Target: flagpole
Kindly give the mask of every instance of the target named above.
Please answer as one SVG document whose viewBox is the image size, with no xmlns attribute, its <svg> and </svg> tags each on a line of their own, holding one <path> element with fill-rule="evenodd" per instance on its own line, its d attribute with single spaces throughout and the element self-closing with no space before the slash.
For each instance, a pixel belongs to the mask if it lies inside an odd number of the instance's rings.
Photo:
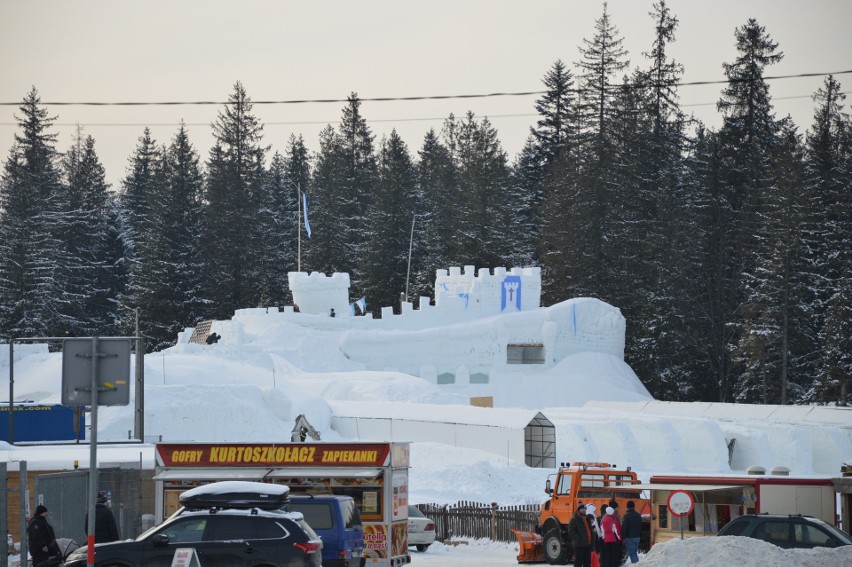
<svg viewBox="0 0 852 567">
<path fill-rule="evenodd" d="M 297 253 L 297 272 L 301 271 L 300 265 L 301 265 L 301 206 L 301 197 L 300 184 L 297 184 Z"/>
<path fill-rule="evenodd" d="M 405 300 L 408 303 L 410 272 L 411 258 L 412 254 L 413 240 L 414 229 L 416 214 L 413 214 L 409 246 L 408 263 L 406 279 Z"/>
</svg>

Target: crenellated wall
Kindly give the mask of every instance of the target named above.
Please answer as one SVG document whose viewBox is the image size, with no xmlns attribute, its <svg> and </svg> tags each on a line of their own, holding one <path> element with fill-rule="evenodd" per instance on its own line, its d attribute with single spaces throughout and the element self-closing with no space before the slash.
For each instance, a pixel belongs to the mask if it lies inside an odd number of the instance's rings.
<svg viewBox="0 0 852 567">
<path fill-rule="evenodd" d="M 493 275 L 488 268 L 482 268 L 475 272 L 474 266 L 464 266 L 463 270 L 458 267 L 452 267 L 448 270 L 437 270 L 435 284 L 435 303 L 437 308 L 451 312 L 466 312 L 474 316 L 488 316 L 497 314 L 536 309 L 540 306 L 541 286 L 541 273 L 539 267 L 515 268 L 508 270 L 502 267 L 494 268 Z"/>
<path fill-rule="evenodd" d="M 318 272 L 305 273 L 301 272 L 288 272 L 289 287 L 293 295 L 294 305 L 298 306 L 300 312 L 321 315 L 329 315 L 331 310 L 334 309 L 336 317 L 350 317 L 348 293 L 350 284 L 349 273 L 333 273 L 330 277 Z"/>
</svg>

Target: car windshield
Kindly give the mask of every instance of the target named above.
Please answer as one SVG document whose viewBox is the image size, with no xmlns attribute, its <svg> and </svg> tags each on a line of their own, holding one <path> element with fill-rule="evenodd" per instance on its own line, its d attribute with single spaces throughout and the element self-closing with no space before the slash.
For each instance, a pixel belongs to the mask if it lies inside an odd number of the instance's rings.
<svg viewBox="0 0 852 567">
<path fill-rule="evenodd" d="M 852 536 L 841 530 L 827 523 L 822 526 L 828 531 L 835 537 L 843 543 L 848 545 L 852 545 Z"/>
<path fill-rule="evenodd" d="M 425 516 L 419 509 L 413 506 L 409 506 L 408 509 L 408 513 L 409 517 L 417 517 L 424 518 Z"/>
</svg>

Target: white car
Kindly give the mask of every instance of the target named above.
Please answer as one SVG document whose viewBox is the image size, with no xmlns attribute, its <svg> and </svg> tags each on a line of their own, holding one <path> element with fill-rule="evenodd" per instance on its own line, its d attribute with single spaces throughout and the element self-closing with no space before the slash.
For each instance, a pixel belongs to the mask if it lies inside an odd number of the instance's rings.
<svg viewBox="0 0 852 567">
<path fill-rule="evenodd" d="M 417 551 L 424 552 L 435 541 L 436 535 L 436 527 L 434 522 L 423 514 L 419 509 L 414 506 L 408 505 L 408 545 L 416 547 Z"/>
</svg>

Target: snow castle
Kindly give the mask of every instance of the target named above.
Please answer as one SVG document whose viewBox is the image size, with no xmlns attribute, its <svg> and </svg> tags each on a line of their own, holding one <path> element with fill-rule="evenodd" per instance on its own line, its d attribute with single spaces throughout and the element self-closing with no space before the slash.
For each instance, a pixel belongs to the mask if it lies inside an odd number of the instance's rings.
<svg viewBox="0 0 852 567">
<path fill-rule="evenodd" d="M 335 273 L 330 276 L 320 273 L 289 272 L 288 276 L 294 306 L 238 309 L 230 321 L 209 321 L 182 333 L 177 341 L 203 344 L 208 333 L 216 331 L 223 336 L 223 344 L 240 344 L 244 339 L 245 329 L 259 324 L 270 329 L 278 325 L 291 325 L 323 335 L 324 360 L 344 358 L 352 370 L 399 371 L 439 384 L 487 384 L 501 372 L 516 375 L 554 370 L 568 356 L 580 353 L 597 353 L 612 356 L 615 363 L 623 365 L 626 324 L 620 310 L 596 298 L 573 298 L 548 307 L 541 307 L 541 273 L 539 267 L 482 269 L 466 266 L 436 271 L 434 304 L 426 297 L 420 297 L 417 310 L 411 302 L 402 302 L 399 315 L 391 307 L 381 307 L 381 317 L 355 316 L 357 302 L 349 302 L 350 276 L 346 273 Z"/>
<path fill-rule="evenodd" d="M 328 316 L 333 308 L 335 313 L 334 327 L 342 331 L 336 345 L 343 355 L 366 370 L 398 370 L 439 383 L 487 383 L 495 370 L 516 368 L 520 365 L 535 365 L 540 370 L 551 368 L 569 355 L 588 351 L 609 354 L 623 362 L 625 338 L 625 320 L 618 309 L 594 298 L 576 298 L 545 308 L 541 308 L 541 273 L 539 267 L 482 269 L 466 266 L 436 271 L 434 306 L 428 297 L 419 297 L 418 310 L 409 302 L 402 302 L 401 314 L 394 315 L 392 307 L 382 307 L 380 319 L 353 316 L 356 304 L 348 302 L 349 275 L 291 272 L 288 277 L 295 305 L 299 305 L 299 314 L 287 306 L 283 314 L 291 323 L 325 329 L 332 323 Z M 234 315 L 236 320 L 254 310 L 241 310 Z"/>
</svg>

